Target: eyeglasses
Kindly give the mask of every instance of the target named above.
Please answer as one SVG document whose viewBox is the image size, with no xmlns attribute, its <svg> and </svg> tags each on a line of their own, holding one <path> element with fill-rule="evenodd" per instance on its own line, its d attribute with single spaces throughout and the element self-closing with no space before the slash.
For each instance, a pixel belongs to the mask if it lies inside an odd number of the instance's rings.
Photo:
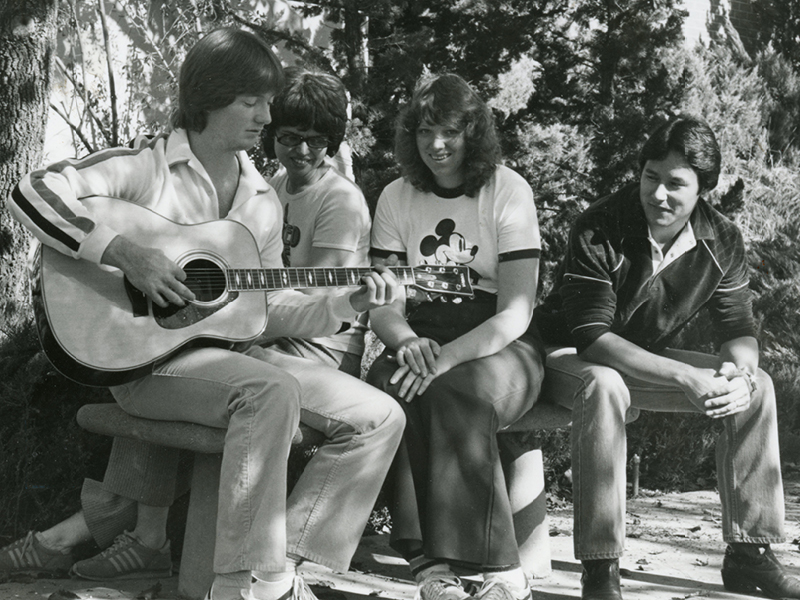
<svg viewBox="0 0 800 600">
<path fill-rule="evenodd" d="M 296 147 L 305 142 L 309 148 L 319 149 L 326 148 L 329 144 L 329 139 L 325 136 L 310 136 L 306 137 L 291 133 L 284 133 L 276 136 L 276 140 L 281 144 L 288 147 Z"/>
</svg>

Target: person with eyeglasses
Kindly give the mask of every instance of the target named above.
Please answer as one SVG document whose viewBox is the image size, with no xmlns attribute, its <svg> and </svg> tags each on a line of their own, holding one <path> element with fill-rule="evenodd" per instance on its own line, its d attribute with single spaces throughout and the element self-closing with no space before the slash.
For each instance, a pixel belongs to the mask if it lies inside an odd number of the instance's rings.
<svg viewBox="0 0 800 600">
<path fill-rule="evenodd" d="M 370 265 L 369 253 L 371 220 L 365 198 L 356 184 L 338 171 L 333 160 L 343 142 L 347 120 L 347 98 L 344 86 L 339 77 L 298 67 L 286 68 L 287 85 L 272 103 L 272 122 L 262 131 L 262 144 L 266 155 L 279 161 L 282 168 L 268 181 L 277 192 L 284 210 L 284 265 L 294 267 L 365 267 Z M 329 337 L 306 340 L 287 338 L 275 341 L 274 346 L 290 354 L 313 359 L 359 378 L 366 326 L 365 316 L 346 325 L 341 332 Z"/>
<path fill-rule="evenodd" d="M 359 290 L 333 290 L 311 295 L 288 289 L 268 293 L 270 317 L 265 332 L 252 344 L 227 348 L 199 346 L 185 349 L 157 365 L 151 374 L 110 389 L 121 407 L 132 414 L 158 420 L 178 420 L 227 429 L 222 461 L 212 583 L 205 600 L 314 600 L 314 595 L 296 571 L 297 563 L 307 560 L 346 572 L 403 432 L 405 417 L 391 397 L 337 368 L 344 361 L 319 350 L 313 361 L 283 350 L 277 340 L 291 334 L 310 338 L 346 329 L 357 316 L 394 298 L 399 284 L 387 268 L 377 267 L 362 278 Z M 148 207 L 187 225 L 228 218 L 249 227 L 264 267 L 281 266 L 281 201 L 246 156 L 271 120 L 271 106 L 286 85 L 285 72 L 267 44 L 254 33 L 227 27 L 209 33 L 191 49 L 180 71 L 179 106 L 172 131 L 152 139 L 137 140 L 133 147 L 106 149 L 81 160 L 65 161 L 26 176 L 12 194 L 12 213 L 44 243 L 77 259 L 118 266 L 140 290 L 161 306 L 191 302 L 195 295 L 182 284 L 187 275 L 158 248 L 151 248 L 115 231 L 80 200 L 93 196 L 109 196 Z M 0 572 L 70 573 L 93 581 L 169 575 L 172 569 L 165 517 L 179 485 L 178 451 L 117 438 L 104 481 L 84 486 L 81 511 L 43 533 L 33 532 L 0 550 Z M 326 436 L 287 498 L 287 459 L 299 421 Z M 309 96 L 308 114 L 330 113 L 335 127 L 327 137 L 332 147 L 343 139 L 346 117 L 342 89 L 332 86 L 319 97 Z M 351 248 L 346 240 L 331 250 L 367 259 L 369 219 L 362 197 L 353 202 L 362 221 Z M 72 551 L 77 544 L 93 539 L 112 544 L 97 556 L 75 563 Z M 305 348 L 300 341 L 287 348 Z"/>
</svg>

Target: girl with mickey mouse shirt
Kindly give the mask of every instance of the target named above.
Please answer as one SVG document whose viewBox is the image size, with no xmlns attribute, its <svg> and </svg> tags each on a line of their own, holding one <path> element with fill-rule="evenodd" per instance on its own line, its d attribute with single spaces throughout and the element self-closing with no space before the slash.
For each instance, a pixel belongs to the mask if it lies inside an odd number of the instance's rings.
<svg viewBox="0 0 800 600">
<path fill-rule="evenodd" d="M 535 301 L 540 245 L 536 211 L 530 186 L 519 175 L 500 164 L 499 147 L 490 110 L 463 79 L 451 73 L 421 80 L 408 107 L 400 114 L 396 131 L 396 154 L 404 176 L 385 187 L 377 206 L 372 233 L 372 260 L 381 265 L 396 254 L 401 264 L 467 264 L 473 272 L 476 297 L 459 302 L 440 297 L 404 297 L 370 313 L 372 328 L 387 348 L 370 369 L 368 380 L 397 399 L 406 411 L 407 427 L 394 467 L 392 544 L 409 562 L 422 600 L 463 600 L 470 597 L 450 567 L 468 568 L 485 576 L 476 597 L 488 600 L 522 600 L 531 596 L 519 559 L 508 497 L 499 456 L 496 433 L 522 416 L 537 399 L 543 375 L 543 366 L 528 330 Z"/>
</svg>

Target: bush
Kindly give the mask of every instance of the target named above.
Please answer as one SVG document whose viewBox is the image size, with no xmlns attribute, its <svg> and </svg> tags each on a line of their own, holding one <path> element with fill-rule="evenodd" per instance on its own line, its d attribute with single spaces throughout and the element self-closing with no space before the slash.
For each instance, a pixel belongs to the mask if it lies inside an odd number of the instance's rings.
<svg viewBox="0 0 800 600">
<path fill-rule="evenodd" d="M 86 388 L 67 380 L 53 369 L 40 350 L 34 326 L 29 320 L 12 331 L 0 342 L 0 482 L 0 540 L 11 541 L 25 534 L 28 530 L 49 527 L 75 511 L 79 506 L 79 492 L 85 476 L 102 479 L 110 445 L 110 439 L 86 432 L 75 423 L 76 410 L 84 403 L 111 400 L 107 390 Z"/>
</svg>

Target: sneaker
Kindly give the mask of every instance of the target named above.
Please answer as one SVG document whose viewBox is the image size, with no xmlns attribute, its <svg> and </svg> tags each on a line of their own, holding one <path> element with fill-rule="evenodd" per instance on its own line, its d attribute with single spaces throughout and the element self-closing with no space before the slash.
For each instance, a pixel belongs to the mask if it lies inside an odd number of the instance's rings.
<svg viewBox="0 0 800 600">
<path fill-rule="evenodd" d="M 737 551 L 730 546 L 726 550 L 721 573 L 725 589 L 730 592 L 753 595 L 762 595 L 769 598 L 792 599 L 800 599 L 800 581 L 786 574 L 784 568 L 779 562 L 768 545 L 764 546 L 751 545 L 753 547 Z"/>
<path fill-rule="evenodd" d="M 487 578 L 480 587 L 475 596 L 476 600 L 532 600 L 532 593 L 530 587 L 518 588 L 499 578 Z"/>
<path fill-rule="evenodd" d="M 25 537 L 12 543 L 0 549 L 0 573 L 13 574 L 24 574 L 34 576 L 66 577 L 74 561 L 72 553 L 64 553 L 46 548 L 38 539 L 35 532 L 31 531 Z"/>
<path fill-rule="evenodd" d="M 305 581 L 301 575 L 294 575 L 291 587 L 276 600 L 318 600 L 316 596 Z M 261 600 L 253 593 L 252 589 L 242 591 L 242 598 L 245 600 Z M 205 600 L 212 600 L 210 590 Z M 253 577 L 253 582 L 257 581 Z"/>
<path fill-rule="evenodd" d="M 110 547 L 94 557 L 76 562 L 72 567 L 70 574 L 85 579 L 99 581 L 148 577 L 171 577 L 172 567 L 170 544 L 168 540 L 161 549 L 152 549 L 142 545 L 140 541 L 130 533 L 126 531 L 118 536 Z"/>
<path fill-rule="evenodd" d="M 456 576 L 450 573 L 444 572 L 433 572 L 422 579 L 418 584 L 414 600 L 466 600 L 472 597 L 464 588 L 460 579 Z"/>
</svg>

